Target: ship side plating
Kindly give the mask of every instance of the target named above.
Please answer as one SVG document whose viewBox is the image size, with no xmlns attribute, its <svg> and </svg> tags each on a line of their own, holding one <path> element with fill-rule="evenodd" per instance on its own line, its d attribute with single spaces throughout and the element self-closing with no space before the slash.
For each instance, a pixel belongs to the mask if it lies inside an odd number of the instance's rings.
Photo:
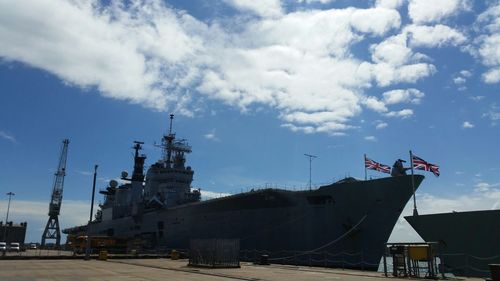
<svg viewBox="0 0 500 281">
<path fill-rule="evenodd" d="M 361 181 L 350 178 L 314 190 L 300 191 L 291 191 L 280 189 L 263 189 L 200 202 L 200 190 L 190 188 L 194 172 L 186 163 L 186 155 L 192 151 L 186 140 L 177 140 L 172 132 L 172 115 L 169 132 L 163 137 L 161 145 L 163 152 L 160 160 L 152 164 L 144 176 L 143 169 L 145 156 L 140 154 L 141 142 L 135 143 L 134 170 L 131 178 L 124 172 L 121 179 L 126 183 L 119 185 L 115 180 L 101 193 L 105 195 L 105 200 L 90 227 L 90 235 L 106 235 L 128 240 L 139 240 L 148 242 L 143 246 L 152 248 L 163 247 L 182 249 L 188 248 L 190 239 L 205 238 L 239 238 L 242 254 L 254 251 L 268 251 L 273 262 L 284 263 L 290 262 L 312 264 L 311 254 L 342 255 L 342 264 L 350 267 L 376 270 L 384 250 L 384 245 L 404 207 L 413 193 L 411 176 L 401 176 Z M 424 177 L 416 174 L 414 180 L 417 189 Z M 340 261 L 328 261 L 327 266 L 341 266 Z"/>
<path fill-rule="evenodd" d="M 442 256 L 446 271 L 461 276 L 470 276 L 487 277 L 490 273 L 488 264 L 496 264 L 500 263 L 500 244 L 498 240 L 500 236 L 500 210 L 485 210 L 481 211 L 457 212 L 433 214 L 404 217 L 425 241 L 432 242 L 439 242 L 439 250 Z"/>
</svg>

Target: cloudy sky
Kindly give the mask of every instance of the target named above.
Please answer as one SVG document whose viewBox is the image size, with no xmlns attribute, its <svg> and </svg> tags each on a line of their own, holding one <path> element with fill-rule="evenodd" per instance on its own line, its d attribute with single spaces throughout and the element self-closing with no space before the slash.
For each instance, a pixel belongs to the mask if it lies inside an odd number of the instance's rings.
<svg viewBox="0 0 500 281">
<path fill-rule="evenodd" d="M 305 153 L 317 155 L 313 163 L 313 184 L 318 185 L 350 176 L 362 178 L 364 174 L 363 154 L 390 166 L 396 158 L 408 158 L 410 148 L 421 158 L 440 165 L 442 174 L 438 179 L 429 173 L 417 194 L 419 213 L 500 208 L 500 173 L 498 141 L 500 134 L 500 5 L 499 1 L 440 0 L 384 0 L 362 1 L 325 0 L 172 0 L 97 1 L 87 0 L 0 0 L 0 190 L 2 195 L 0 214 L 5 214 L 7 191 L 16 193 L 12 202 L 11 219 L 30 223 L 27 241 L 39 241 L 46 220 L 52 182 L 62 139 L 70 138 L 67 174 L 61 218 L 62 228 L 87 221 L 93 165 L 99 164 L 99 188 L 104 188 L 107 181 L 132 168 L 131 145 L 134 140 L 146 141 L 147 165 L 158 159 L 160 152 L 154 145 L 167 130 L 169 113 L 176 114 L 174 129 L 180 137 L 188 139 L 194 150 L 187 160 L 195 171 L 194 185 L 212 195 L 240 192 L 252 187 L 269 185 L 297 188 L 307 185 L 309 168 Z M 391 240 L 419 239 L 402 220 L 395 228 Z M 376 172 L 368 172 L 371 177 L 385 176 Z"/>
</svg>

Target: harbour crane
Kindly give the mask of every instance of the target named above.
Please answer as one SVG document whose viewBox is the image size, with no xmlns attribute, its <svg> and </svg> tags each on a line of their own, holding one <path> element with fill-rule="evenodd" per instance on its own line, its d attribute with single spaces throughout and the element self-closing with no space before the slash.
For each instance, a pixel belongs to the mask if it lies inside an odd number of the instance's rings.
<svg viewBox="0 0 500 281">
<path fill-rule="evenodd" d="M 64 181 L 68 148 L 69 140 L 64 138 L 60 155 L 58 167 L 54 179 L 54 183 L 52 191 L 51 200 L 49 206 L 49 212 L 48 214 L 49 218 L 42 236 L 41 243 L 42 246 L 45 246 L 47 239 L 51 239 L 55 240 L 55 246 L 59 247 L 61 238 L 59 222 L 58 218 L 60 211 L 62 201 Z"/>
</svg>

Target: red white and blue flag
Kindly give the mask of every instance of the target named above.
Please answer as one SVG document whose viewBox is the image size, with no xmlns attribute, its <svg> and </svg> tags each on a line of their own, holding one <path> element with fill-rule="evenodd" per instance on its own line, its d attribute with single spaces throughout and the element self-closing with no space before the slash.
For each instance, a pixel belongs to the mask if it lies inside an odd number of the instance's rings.
<svg viewBox="0 0 500 281">
<path fill-rule="evenodd" d="M 439 169 L 439 166 L 434 164 L 429 163 L 422 159 L 414 155 L 412 155 L 412 161 L 414 170 L 415 169 L 428 171 L 432 172 L 437 178 L 440 174 Z"/>
<path fill-rule="evenodd" d="M 366 157 L 365 158 L 365 168 L 380 171 L 378 172 L 389 173 L 391 172 L 391 170 L 390 166 L 379 163 Z"/>
</svg>

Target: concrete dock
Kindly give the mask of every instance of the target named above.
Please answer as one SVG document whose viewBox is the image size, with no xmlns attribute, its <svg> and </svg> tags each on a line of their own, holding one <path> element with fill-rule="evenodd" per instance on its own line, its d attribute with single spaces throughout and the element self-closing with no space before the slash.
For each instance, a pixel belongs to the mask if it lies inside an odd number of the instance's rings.
<svg viewBox="0 0 500 281">
<path fill-rule="evenodd" d="M 118 281 L 173 280 L 226 280 L 246 280 L 250 281 L 269 280 L 304 281 L 327 280 L 369 280 L 373 281 L 380 280 L 410 280 L 406 278 L 385 278 L 381 272 L 369 272 L 363 271 L 281 265 L 260 266 L 249 263 L 242 263 L 241 268 L 225 269 L 194 268 L 187 266 L 188 260 L 150 259 L 114 259 L 106 261 L 92 260 L 88 261 L 80 260 L 0 260 L 0 280 L 13 281 L 40 281 L 55 280 L 60 281 L 64 280 L 79 281 Z M 484 279 L 474 278 L 458 278 L 458 280 L 471 281 L 484 281 Z"/>
</svg>

